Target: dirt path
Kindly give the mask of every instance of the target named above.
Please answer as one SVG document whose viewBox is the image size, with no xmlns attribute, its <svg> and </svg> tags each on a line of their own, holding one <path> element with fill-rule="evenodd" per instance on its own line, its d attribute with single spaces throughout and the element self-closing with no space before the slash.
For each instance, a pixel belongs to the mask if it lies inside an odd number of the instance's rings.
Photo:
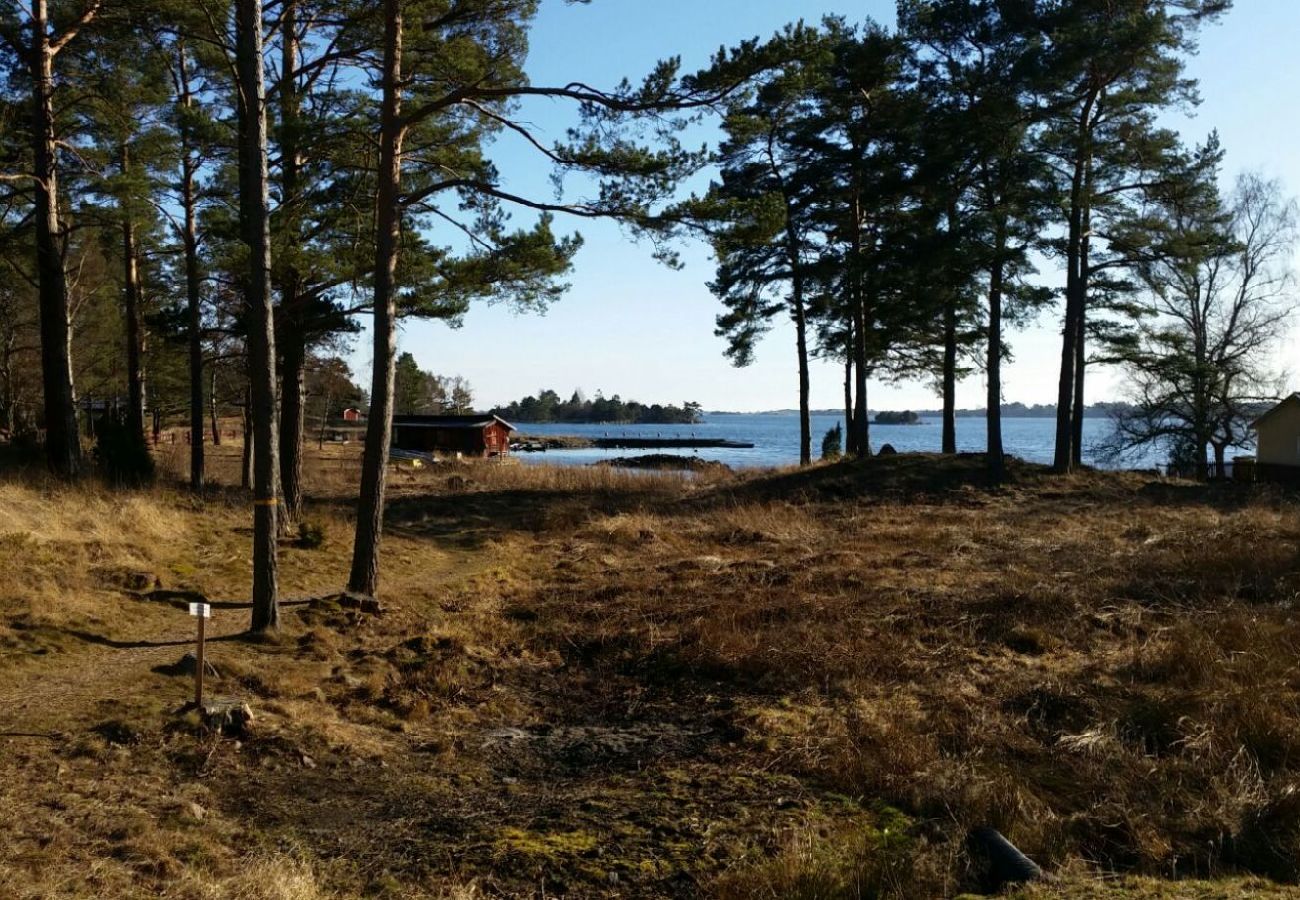
<svg viewBox="0 0 1300 900">
<path fill-rule="evenodd" d="M 183 654 L 193 649 L 195 638 L 194 620 L 178 609 L 162 628 L 139 627 L 129 638 L 111 638 L 83 631 L 69 632 L 79 642 L 69 652 L 51 652 L 0 673 L 0 735 L 46 734 L 71 730 L 103 708 L 140 694 L 140 684 L 154 677 L 153 668 L 175 663 Z M 246 631 L 247 610 L 214 610 L 207 630 L 209 642 L 220 644 Z M 166 694 L 174 693 L 179 706 L 191 690 L 189 680 L 173 678 L 167 681 Z M 121 600 L 123 620 L 131 621 L 131 600 Z M 153 615 L 140 617 L 140 626 L 151 624 L 159 617 Z"/>
</svg>

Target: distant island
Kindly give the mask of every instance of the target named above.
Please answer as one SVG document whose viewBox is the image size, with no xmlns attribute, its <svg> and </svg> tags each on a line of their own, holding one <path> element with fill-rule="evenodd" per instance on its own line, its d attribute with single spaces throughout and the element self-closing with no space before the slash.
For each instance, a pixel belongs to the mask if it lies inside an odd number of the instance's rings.
<svg viewBox="0 0 1300 900">
<path fill-rule="evenodd" d="M 599 391 L 593 399 L 588 399 L 579 391 L 575 391 L 569 400 L 564 400 L 554 390 L 543 390 L 536 396 L 529 396 L 489 411 L 512 422 L 531 424 L 564 423 L 575 424 L 698 424 L 703 421 L 702 407 L 698 403 L 686 402 L 681 405 L 645 404 L 635 400 L 624 401 L 617 395 L 606 399 Z"/>
<path fill-rule="evenodd" d="M 1056 404 L 1039 404 L 1029 405 L 1017 402 L 1002 405 L 1001 413 L 1004 418 L 1056 418 Z M 1131 409 L 1130 405 L 1122 402 L 1099 402 L 1085 407 L 1085 418 L 1110 418 L 1114 413 Z M 754 412 L 714 410 L 708 411 L 708 415 L 797 415 L 799 410 L 787 408 Z M 987 410 L 982 407 L 973 409 L 959 409 L 955 411 L 956 418 L 984 418 Z M 844 416 L 843 408 L 811 409 L 811 414 L 815 416 Z M 914 411 L 917 418 L 942 418 L 943 412 L 940 408 Z M 882 415 L 882 411 L 873 410 L 870 414 L 874 416 Z"/>
<path fill-rule="evenodd" d="M 921 423 L 921 416 L 911 410 L 902 412 L 890 411 L 882 411 L 875 414 L 874 423 L 880 425 L 916 425 Z"/>
</svg>

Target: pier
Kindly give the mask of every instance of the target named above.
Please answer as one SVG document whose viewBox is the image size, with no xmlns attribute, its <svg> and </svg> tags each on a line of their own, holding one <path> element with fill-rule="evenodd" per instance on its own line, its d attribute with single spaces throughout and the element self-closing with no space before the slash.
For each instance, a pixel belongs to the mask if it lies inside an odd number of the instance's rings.
<svg viewBox="0 0 1300 900">
<path fill-rule="evenodd" d="M 592 441 L 595 447 L 605 449 L 753 449 L 756 445 L 746 442 L 740 442 L 722 439 L 686 437 L 674 438 L 628 437 L 597 438 Z"/>
</svg>

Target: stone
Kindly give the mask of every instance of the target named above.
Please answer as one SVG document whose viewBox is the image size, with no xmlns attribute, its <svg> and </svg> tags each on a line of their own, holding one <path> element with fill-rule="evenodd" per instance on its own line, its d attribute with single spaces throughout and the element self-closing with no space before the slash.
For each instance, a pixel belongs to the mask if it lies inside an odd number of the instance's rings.
<svg viewBox="0 0 1300 900">
<path fill-rule="evenodd" d="M 185 653 L 176 663 L 155 666 L 152 671 L 169 676 L 183 676 L 192 678 L 195 674 L 197 666 L 197 657 L 193 651 Z M 204 665 L 205 676 L 211 678 L 220 678 L 220 673 L 210 660 L 205 658 Z"/>
<path fill-rule="evenodd" d="M 879 448 L 878 455 L 881 456 L 890 456 L 897 455 L 897 451 L 892 444 L 886 443 Z"/>
<path fill-rule="evenodd" d="M 367 614 L 380 615 L 384 614 L 384 608 L 377 599 L 371 596 L 352 592 L 344 592 L 338 596 L 338 605 L 345 609 L 353 609 Z"/>
<path fill-rule="evenodd" d="M 205 808 L 196 802 L 190 801 L 183 805 L 183 811 L 187 819 L 195 821 L 201 821 L 206 817 L 206 812 Z"/>
<path fill-rule="evenodd" d="M 243 737 L 247 735 L 250 725 L 254 719 L 253 711 L 246 702 L 235 699 L 216 699 L 207 701 L 203 704 L 202 717 L 205 725 L 212 730 L 228 737 Z"/>
<path fill-rule="evenodd" d="M 155 589 L 162 588 L 162 580 L 154 573 L 133 571 L 131 572 L 123 572 L 120 576 L 122 585 L 126 590 L 140 592 Z"/>
</svg>

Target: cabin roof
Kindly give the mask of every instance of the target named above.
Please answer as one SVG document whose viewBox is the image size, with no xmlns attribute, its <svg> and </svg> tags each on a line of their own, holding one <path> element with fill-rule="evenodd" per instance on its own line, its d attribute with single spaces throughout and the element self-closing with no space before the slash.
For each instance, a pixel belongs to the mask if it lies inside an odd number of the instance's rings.
<svg viewBox="0 0 1300 900">
<path fill-rule="evenodd" d="M 1295 403 L 1300 403 L 1300 393 L 1293 393 L 1254 420 L 1251 427 L 1257 428 L 1268 419 L 1288 405 Z"/>
<path fill-rule="evenodd" d="M 496 423 L 502 425 L 510 431 L 517 431 L 516 427 L 498 416 L 428 415 L 400 415 L 393 418 L 394 426 L 414 427 L 468 429 L 479 430 Z"/>
</svg>

